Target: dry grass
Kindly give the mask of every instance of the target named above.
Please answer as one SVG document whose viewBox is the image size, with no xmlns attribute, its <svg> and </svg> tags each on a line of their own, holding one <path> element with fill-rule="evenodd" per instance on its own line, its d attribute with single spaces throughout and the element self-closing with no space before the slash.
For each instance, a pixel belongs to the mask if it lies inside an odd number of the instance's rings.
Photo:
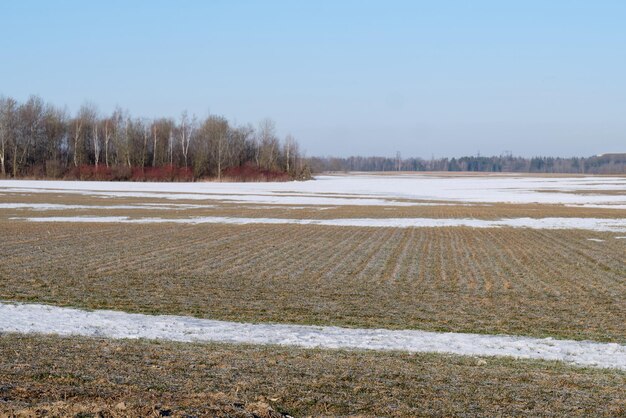
<svg viewBox="0 0 626 418">
<path fill-rule="evenodd" d="M 23 416 L 155 416 L 169 414 L 176 416 L 278 416 L 280 412 L 292 415 L 444 416 L 623 416 L 626 412 L 626 374 L 618 371 L 573 368 L 552 362 L 522 361 L 423 354 L 381 353 L 358 351 L 308 350 L 290 348 L 216 344 L 185 344 L 138 341 L 112 341 L 83 338 L 1 335 L 0 340 L 0 414 Z"/>
<path fill-rule="evenodd" d="M 312 324 L 518 334 L 626 342 L 626 241 L 613 239 L 614 234 L 583 231 L 560 231 L 452 228 L 392 229 L 281 225 L 200 225 L 42 224 L 0 220 L 0 299 L 37 302 L 93 308 L 109 308 L 135 312 L 180 314 L 239 321 L 267 321 Z M 587 238 L 603 238 L 606 242 L 591 242 Z"/>
</svg>

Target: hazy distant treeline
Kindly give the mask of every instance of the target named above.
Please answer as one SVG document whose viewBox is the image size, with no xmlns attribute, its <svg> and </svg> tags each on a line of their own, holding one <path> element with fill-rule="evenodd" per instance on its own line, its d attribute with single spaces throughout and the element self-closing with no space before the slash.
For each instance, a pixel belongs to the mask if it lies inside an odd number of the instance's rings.
<svg viewBox="0 0 626 418">
<path fill-rule="evenodd" d="M 482 156 L 472 156 L 457 158 L 447 158 L 429 159 L 411 158 L 405 159 L 381 157 L 351 157 L 345 158 L 323 157 L 316 157 L 308 159 L 313 172 L 332 171 L 450 171 L 487 172 L 516 172 L 539 173 L 577 173 L 600 174 L 619 174 L 626 173 L 626 153 L 620 154 L 611 154 L 582 158 L 575 157 L 569 158 L 541 157 L 525 158 L 506 155 L 486 157 Z"/>
<path fill-rule="evenodd" d="M 251 125 L 233 126 L 224 117 L 212 115 L 202 119 L 185 112 L 177 119 L 163 117 L 154 119 L 138 118 L 119 108 L 109 114 L 100 113 L 94 105 L 85 104 L 72 116 L 65 109 L 45 102 L 39 97 L 33 96 L 23 103 L 7 97 L 0 97 L 0 177 L 71 178 L 111 180 L 189 180 L 211 177 L 238 180 L 279 180 L 307 178 L 309 172 L 296 140 L 289 135 L 281 141 L 277 136 L 274 122 L 268 119 L 261 122 L 256 128 Z"/>
</svg>

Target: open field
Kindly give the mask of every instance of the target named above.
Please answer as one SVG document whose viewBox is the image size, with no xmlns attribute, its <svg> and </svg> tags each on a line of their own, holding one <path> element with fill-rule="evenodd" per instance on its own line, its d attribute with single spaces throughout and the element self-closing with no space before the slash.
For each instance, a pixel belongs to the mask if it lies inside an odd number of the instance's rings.
<svg viewBox="0 0 626 418">
<path fill-rule="evenodd" d="M 550 231 L 517 229 L 430 228 L 412 229 L 334 227 L 294 225 L 150 225 L 30 223 L 4 220 L 0 224 L 3 239 L 0 262 L 0 298 L 93 308 L 108 308 L 135 312 L 180 314 L 240 321 L 267 321 L 312 324 L 518 334 L 626 342 L 626 262 L 626 240 L 618 240 L 613 233 L 567 230 Z"/>
<path fill-rule="evenodd" d="M 149 184 L 54 182 L 0 182 L 0 300 L 152 314 L 172 314 L 228 321 L 495 334 L 626 343 L 626 179 L 619 177 L 570 177 L 370 175 L 366 176 L 329 176 L 315 182 L 272 184 Z M 279 414 L 454 415 L 615 415 L 624 414 L 624 371 L 575 368 L 551 362 L 425 354 L 298 349 L 289 347 L 108 340 L 1 334 L 0 353 L 9 360 L 1 364 L 1 408 L 31 412 L 40 407 L 61 414 L 102 411 L 116 415 L 158 413 L 160 407 L 182 414 L 222 413 L 238 416 L 270 414 L 267 403 Z M 228 224 L 243 218 L 313 222 L 322 220 L 328 224 Z M 163 223 L 76 222 L 83 217 L 101 219 L 176 221 Z M 214 217 L 212 223 L 192 224 L 202 217 Z M 115 409 L 122 400 L 126 409 Z"/>
<path fill-rule="evenodd" d="M 626 0 L 620 1 L 233 1 L 0 1 L 0 111 L 0 418 L 228 418 L 626 417 L 626 58 Z"/>
<path fill-rule="evenodd" d="M 173 200 L 155 197 L 146 198 L 136 197 L 123 197 L 105 198 L 96 196 L 56 193 L 21 193 L 0 191 L 0 216 L 4 218 L 34 216 L 129 216 L 133 218 L 155 217 L 180 219 L 207 216 L 240 217 L 272 217 L 292 219 L 393 218 L 456 218 L 491 219 L 529 217 L 533 218 L 552 217 L 580 217 L 617 219 L 624 218 L 626 206 L 616 204 L 595 206 L 527 203 L 523 204 L 488 203 L 457 203 L 441 201 L 420 201 L 408 206 L 386 205 L 333 205 L 271 204 L 239 203 L 225 201 L 182 199 Z"/>
<path fill-rule="evenodd" d="M 0 411 L 51 411 L 61 415 L 103 411 L 115 416 L 157 415 L 168 410 L 175 416 L 194 415 L 251 416 L 254 411 L 260 416 L 272 409 L 292 416 L 361 414 L 371 416 L 466 415 L 547 416 L 619 416 L 626 413 L 626 374 L 617 371 L 571 368 L 558 363 L 490 358 L 483 359 L 443 355 L 290 349 L 281 347 L 214 344 L 190 344 L 12 335 L 7 333 L 0 338 L 0 381 L 5 382 L 0 388 Z"/>
</svg>

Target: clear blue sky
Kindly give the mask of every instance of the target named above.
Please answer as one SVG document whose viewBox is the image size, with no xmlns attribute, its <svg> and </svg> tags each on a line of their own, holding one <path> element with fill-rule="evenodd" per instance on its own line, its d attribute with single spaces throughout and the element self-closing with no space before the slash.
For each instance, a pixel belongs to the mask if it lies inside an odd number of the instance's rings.
<svg viewBox="0 0 626 418">
<path fill-rule="evenodd" d="M 417 1 L 152 1 L 53 1 L 5 0 L 0 2 L 0 93 L 22 100 L 34 93 L 73 112 L 85 101 L 95 102 L 104 113 L 119 105 L 139 116 L 178 116 L 183 109 L 203 117 L 210 111 L 242 124 L 270 117 L 276 120 L 281 136 L 292 132 L 310 155 L 394 155 L 398 149 L 405 156 L 455 156 L 467 154 L 498 154 L 507 149 L 519 155 L 588 155 L 608 151 L 626 151 L 626 1 L 577 0 Z"/>
</svg>

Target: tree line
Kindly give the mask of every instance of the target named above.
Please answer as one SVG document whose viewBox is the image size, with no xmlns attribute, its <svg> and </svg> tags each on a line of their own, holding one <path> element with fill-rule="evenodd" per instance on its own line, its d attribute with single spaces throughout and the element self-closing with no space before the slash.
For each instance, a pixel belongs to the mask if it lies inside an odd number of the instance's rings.
<svg viewBox="0 0 626 418">
<path fill-rule="evenodd" d="M 615 153 L 586 157 L 573 157 L 569 158 L 553 157 L 534 157 L 530 158 L 518 157 L 507 154 L 496 156 L 469 156 L 458 158 L 436 158 L 427 159 L 415 158 L 367 157 L 354 156 L 345 158 L 329 157 L 314 157 L 309 159 L 309 163 L 313 172 L 334 171 L 407 171 L 496 172 L 545 173 L 614 174 L 621 174 L 626 173 L 626 153 Z"/>
<path fill-rule="evenodd" d="M 192 180 L 206 178 L 244 180 L 274 180 L 305 179 L 310 177 L 308 165 L 295 138 L 289 134 L 282 140 L 277 136 L 275 123 L 270 119 L 263 120 L 256 127 L 250 124 L 235 126 L 222 116 L 210 115 L 201 119 L 184 111 L 179 118 L 160 117 L 151 119 L 134 117 L 127 111 L 117 107 L 111 114 L 100 113 L 95 105 L 86 103 L 72 116 L 66 109 L 44 102 L 39 96 L 32 96 L 22 103 L 10 97 L 0 96 L 0 176 L 7 177 L 62 178 L 108 180 Z"/>
<path fill-rule="evenodd" d="M 178 119 L 163 117 L 150 119 L 134 117 L 127 111 L 117 107 L 111 114 L 102 114 L 94 104 L 85 104 L 72 116 L 67 110 L 45 102 L 39 96 L 32 96 L 22 104 L 11 97 L 0 96 L 0 177 L 21 177 L 108 180 L 192 180 L 210 178 L 244 181 L 308 179 L 311 172 L 336 171 L 450 171 L 613 174 L 626 173 L 626 154 L 605 154 L 597 156 L 564 158 L 556 157 L 515 157 L 509 153 L 498 156 L 473 156 L 431 159 L 390 157 L 319 157 L 305 158 L 296 140 L 290 134 L 281 140 L 277 136 L 275 123 L 269 119 L 262 120 L 256 127 L 250 124 L 234 126 L 224 117 L 215 115 L 199 118 L 184 111 Z"/>
</svg>

